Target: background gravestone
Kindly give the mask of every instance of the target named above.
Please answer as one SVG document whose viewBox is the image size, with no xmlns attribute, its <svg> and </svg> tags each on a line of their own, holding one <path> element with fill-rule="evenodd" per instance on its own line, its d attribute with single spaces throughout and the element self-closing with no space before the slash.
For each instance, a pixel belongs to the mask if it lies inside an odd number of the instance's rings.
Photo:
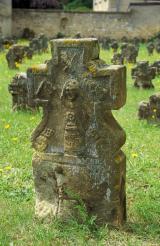
<svg viewBox="0 0 160 246">
<path fill-rule="evenodd" d="M 18 73 L 13 77 L 11 82 L 9 85 L 8 89 L 12 96 L 12 108 L 14 111 L 17 110 L 29 110 L 33 111 L 37 110 L 39 106 L 39 101 L 36 99 L 35 101 L 36 95 L 39 91 L 39 88 L 47 82 L 46 64 L 39 64 L 41 65 L 36 65 L 28 68 L 26 73 Z"/>
<path fill-rule="evenodd" d="M 144 101 L 140 102 L 138 110 L 138 116 L 140 120 L 147 120 L 148 123 L 156 123 L 160 124 L 160 93 L 155 93 L 149 97 L 149 101 Z"/>
<path fill-rule="evenodd" d="M 36 194 L 36 203 L 35 210 L 36 214 L 39 218 L 52 217 L 59 217 L 64 219 L 74 216 L 78 216 L 77 206 L 83 202 L 87 210 L 90 215 L 96 215 L 98 223 L 109 223 L 113 225 L 120 225 L 126 220 L 126 201 L 125 188 L 126 162 L 124 153 L 121 151 L 121 147 L 125 142 L 125 133 L 114 118 L 110 110 L 118 110 L 125 104 L 126 98 L 126 70 L 124 66 L 120 65 L 107 66 L 103 61 L 99 59 L 99 45 L 97 39 L 58 39 L 51 41 L 52 58 L 47 64 L 48 81 L 44 84 L 42 83 L 37 93 L 37 99 L 43 106 L 43 116 L 42 120 L 32 135 L 32 144 L 36 151 L 33 157 L 33 170 Z"/>
<path fill-rule="evenodd" d="M 132 79 L 136 80 L 134 82 L 134 86 L 138 88 L 143 88 L 145 89 L 154 88 L 152 81 L 154 79 L 156 75 L 156 71 L 155 67 L 150 66 L 148 61 L 139 61 L 138 63 L 137 61 L 137 66 L 133 68 L 132 69 L 131 71 Z"/>
</svg>

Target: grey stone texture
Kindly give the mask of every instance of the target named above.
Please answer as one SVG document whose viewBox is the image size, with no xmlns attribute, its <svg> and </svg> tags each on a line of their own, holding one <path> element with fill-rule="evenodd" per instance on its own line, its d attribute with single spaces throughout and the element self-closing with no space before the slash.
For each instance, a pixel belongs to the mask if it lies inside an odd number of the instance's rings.
<svg viewBox="0 0 160 246">
<path fill-rule="evenodd" d="M 160 124 L 160 93 L 155 93 L 157 94 L 154 94 L 149 97 L 149 101 L 144 101 L 140 102 L 138 110 L 138 116 L 140 120 L 147 120 L 148 123 L 159 124 Z"/>
<path fill-rule="evenodd" d="M 154 88 L 152 81 L 155 77 L 156 76 L 156 72 L 154 67 L 150 66 L 148 61 L 139 61 L 141 62 L 137 62 L 137 66 L 133 68 L 132 69 L 131 71 L 132 79 L 134 79 L 134 86 L 138 88 L 148 89 L 153 88 Z"/>
<path fill-rule="evenodd" d="M 119 125 L 113 116 L 111 110 L 118 110 L 126 103 L 126 68 L 122 65 L 115 65 L 107 66 L 99 57 L 99 45 L 97 39 L 58 39 L 51 42 L 52 59 L 47 62 L 47 78 L 45 83 L 42 82 L 36 94 L 37 99 L 43 108 L 43 115 L 42 120 L 35 130 L 32 135 L 32 145 L 35 150 L 33 158 L 33 171 L 36 195 L 35 213 L 40 218 L 53 218 L 57 217 L 65 220 L 74 216 L 79 217 L 79 212 L 77 206 L 83 203 L 89 215 L 95 215 L 98 224 L 107 223 L 117 226 L 123 224 L 126 218 L 126 194 L 125 190 L 126 170 L 126 160 L 121 148 L 125 142 L 125 132 Z"/>
</svg>

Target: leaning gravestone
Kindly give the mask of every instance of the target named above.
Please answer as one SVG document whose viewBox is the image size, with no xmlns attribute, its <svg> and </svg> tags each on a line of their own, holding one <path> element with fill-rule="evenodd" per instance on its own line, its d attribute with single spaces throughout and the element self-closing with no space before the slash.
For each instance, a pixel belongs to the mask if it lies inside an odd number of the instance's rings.
<svg viewBox="0 0 160 246">
<path fill-rule="evenodd" d="M 150 66 L 148 61 L 139 61 L 141 62 L 137 62 L 137 66 L 133 68 L 132 69 L 131 71 L 132 79 L 134 79 L 134 86 L 140 88 L 148 89 L 150 88 L 154 88 L 152 81 L 155 77 L 156 73 L 154 68 Z"/>
<path fill-rule="evenodd" d="M 140 102 L 138 110 L 138 116 L 140 120 L 146 120 L 150 123 L 160 123 L 160 93 L 156 93 L 149 97 L 149 101 L 144 101 Z"/>
<path fill-rule="evenodd" d="M 90 215 L 96 215 L 98 223 L 109 223 L 115 225 L 120 225 L 126 220 L 126 206 L 125 183 L 126 163 L 125 156 L 121 149 L 125 141 L 125 133 L 114 118 L 111 111 L 119 109 L 125 104 L 126 98 L 126 71 L 125 66 L 119 65 L 115 65 L 107 66 L 103 61 L 99 59 L 99 45 L 97 39 L 59 39 L 51 41 L 52 58 L 47 64 L 48 81 L 41 84 L 36 94 L 38 102 L 43 106 L 43 118 L 39 125 L 32 134 L 32 144 L 36 151 L 33 157 L 33 170 L 36 195 L 36 202 L 35 211 L 38 218 L 57 217 L 64 219 L 74 216 L 78 216 L 78 211 L 77 206 L 83 202 L 87 210 Z"/>
</svg>

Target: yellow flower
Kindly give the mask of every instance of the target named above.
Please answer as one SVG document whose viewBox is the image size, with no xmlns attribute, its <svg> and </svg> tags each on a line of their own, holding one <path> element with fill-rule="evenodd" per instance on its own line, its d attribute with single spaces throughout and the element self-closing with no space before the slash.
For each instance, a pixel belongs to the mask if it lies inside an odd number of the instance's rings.
<svg viewBox="0 0 160 246">
<path fill-rule="evenodd" d="M 137 153 L 133 153 L 131 154 L 132 158 L 134 158 L 138 157 L 138 154 Z"/>
<path fill-rule="evenodd" d="M 4 169 L 8 171 L 9 171 L 13 168 L 10 166 L 6 166 Z"/>
<path fill-rule="evenodd" d="M 153 112 L 157 112 L 157 109 L 153 109 Z"/>
<path fill-rule="evenodd" d="M 17 62 L 15 62 L 16 69 L 17 68 L 21 67 L 19 66 L 21 65 Z"/>
<path fill-rule="evenodd" d="M 10 127 L 9 123 L 8 125 L 7 123 L 4 127 L 5 129 L 9 129 Z"/>
<path fill-rule="evenodd" d="M 12 140 L 13 141 L 17 141 L 19 139 L 17 137 L 13 137 Z"/>
<path fill-rule="evenodd" d="M 152 119 L 155 119 L 155 117 L 156 116 L 152 115 Z"/>
</svg>

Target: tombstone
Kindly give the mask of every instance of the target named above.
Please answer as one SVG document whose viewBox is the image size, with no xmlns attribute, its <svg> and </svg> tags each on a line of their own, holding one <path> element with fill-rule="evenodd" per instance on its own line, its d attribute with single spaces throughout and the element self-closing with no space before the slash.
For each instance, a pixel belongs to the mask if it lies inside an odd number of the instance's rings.
<svg viewBox="0 0 160 246">
<path fill-rule="evenodd" d="M 28 102 L 27 93 L 27 77 L 26 73 L 17 73 L 13 78 L 11 82 L 11 84 L 9 84 L 8 89 L 12 96 L 12 107 L 13 111 L 20 110 L 26 110 L 27 108 L 27 100 Z"/>
<path fill-rule="evenodd" d="M 40 34 L 40 35 L 32 39 L 29 44 L 30 49 L 34 52 L 32 53 L 36 53 L 34 54 L 38 53 L 40 54 L 42 52 L 46 52 L 48 49 L 48 39 L 44 34 Z"/>
<path fill-rule="evenodd" d="M 16 44 L 16 40 L 9 38 L 4 38 L 3 43 L 4 47 L 7 49 L 9 49 L 11 46 Z"/>
<path fill-rule="evenodd" d="M 30 41 L 29 46 L 33 53 L 33 54 L 40 53 L 41 53 L 41 45 L 38 38 L 36 37 L 34 38 Z"/>
<path fill-rule="evenodd" d="M 9 50 L 7 54 L 6 53 L 6 57 L 8 65 L 8 66 L 10 69 L 14 69 L 18 68 L 18 64 L 22 63 L 23 57 L 24 59 L 25 53 L 24 46 L 20 45 L 13 45 Z"/>
<path fill-rule="evenodd" d="M 158 52 L 156 53 L 160 53 L 160 40 L 158 38 L 155 43 L 155 50 Z"/>
<path fill-rule="evenodd" d="M 149 101 L 144 101 L 140 102 L 138 110 L 138 118 L 141 120 L 147 120 L 149 124 L 150 123 L 160 123 L 160 93 L 155 93 L 157 94 L 154 94 L 149 97 Z"/>
<path fill-rule="evenodd" d="M 136 63 L 136 59 L 138 55 L 138 47 L 137 47 L 133 44 L 128 44 L 125 52 L 125 57 L 127 62 L 130 63 Z"/>
<path fill-rule="evenodd" d="M 124 43 L 128 43 L 128 38 L 125 36 L 124 35 L 121 39 L 121 42 Z"/>
<path fill-rule="evenodd" d="M 41 64 L 39 65 L 34 65 L 30 67 L 27 69 L 28 87 L 28 104 L 30 108 L 35 109 L 40 108 L 38 107 L 42 105 L 41 104 L 38 99 L 37 96 L 38 91 L 39 93 L 40 88 L 42 85 L 43 83 L 43 86 L 47 83 L 48 79 L 47 64 Z"/>
<path fill-rule="evenodd" d="M 41 48 L 40 47 L 41 51 L 42 52 L 46 52 L 48 49 L 48 40 L 47 36 L 44 35 L 46 34 L 40 34 L 39 36 L 39 40 Z"/>
<path fill-rule="evenodd" d="M 160 74 L 160 60 L 157 60 L 159 61 L 155 61 L 152 65 L 151 63 L 151 68 L 152 66 L 155 70 L 157 76 L 159 76 Z"/>
<path fill-rule="evenodd" d="M 107 38 L 103 38 L 101 44 L 102 42 L 102 48 L 106 50 L 109 50 L 110 48 L 110 43 L 111 41 L 109 37 L 105 37 Z"/>
<path fill-rule="evenodd" d="M 126 164 L 125 156 L 121 150 L 122 145 L 125 143 L 125 133 L 114 118 L 110 110 L 118 110 L 125 104 L 126 98 L 126 71 L 125 66 L 115 65 L 107 66 L 103 61 L 99 59 L 99 47 L 97 39 L 59 39 L 51 41 L 52 60 L 47 63 L 47 69 L 49 76 L 46 85 L 42 83 L 37 92 L 37 99 L 43 107 L 43 118 L 39 125 L 32 134 L 32 145 L 36 151 L 33 157 L 33 171 L 36 194 L 36 202 L 35 209 L 36 215 L 40 218 L 44 218 L 48 217 L 52 218 L 57 217 L 64 220 L 73 216 L 78 217 L 78 211 L 77 206 L 83 203 L 89 215 L 95 215 L 98 223 L 108 223 L 114 225 L 120 225 L 126 220 L 126 206 L 125 183 Z"/>
<path fill-rule="evenodd" d="M 44 82 L 47 77 L 46 68 L 46 64 L 42 64 L 34 66 L 28 68 L 27 73 L 22 72 L 15 75 L 12 80 L 8 87 L 8 89 L 12 96 L 12 107 L 13 111 L 22 110 L 26 111 L 27 110 L 35 111 L 38 110 L 39 106 L 38 102 L 39 101 L 35 100 L 37 91 L 41 83 Z"/>
<path fill-rule="evenodd" d="M 121 51 L 121 53 L 124 59 L 126 56 L 126 52 L 128 44 L 129 43 L 123 42 L 120 47 Z"/>
<path fill-rule="evenodd" d="M 153 54 L 154 48 L 154 43 L 153 42 L 149 42 L 146 47 L 147 47 L 148 54 L 151 55 Z"/>
<path fill-rule="evenodd" d="M 114 65 L 123 65 L 124 64 L 124 60 L 123 55 L 119 53 L 115 53 L 112 58 L 111 61 Z"/>
<path fill-rule="evenodd" d="M 33 52 L 32 51 L 29 46 L 19 45 L 13 45 L 9 50 L 7 54 L 6 53 L 6 58 L 8 65 L 9 68 L 12 69 L 17 69 L 22 62 L 25 57 L 30 58 L 28 59 L 32 59 Z"/>
<path fill-rule="evenodd" d="M 114 53 L 116 53 L 118 49 L 119 46 L 117 41 L 113 41 L 110 46 L 112 47 L 110 48 L 112 48 Z"/>
<path fill-rule="evenodd" d="M 132 39 L 132 43 L 137 47 L 139 47 L 141 39 L 140 41 L 140 38 L 136 37 L 135 37 Z"/>
<path fill-rule="evenodd" d="M 24 28 L 23 31 L 22 38 L 27 39 L 29 40 L 34 38 L 35 36 L 35 32 L 29 28 Z"/>
<path fill-rule="evenodd" d="M 153 67 L 149 66 L 149 62 L 147 61 L 141 61 L 139 62 L 138 62 L 136 67 L 132 68 L 131 72 L 132 78 L 132 79 L 136 80 L 134 82 L 134 86 L 140 88 L 148 89 L 150 88 L 154 88 L 152 81 L 155 77 L 155 69 Z"/>
</svg>

